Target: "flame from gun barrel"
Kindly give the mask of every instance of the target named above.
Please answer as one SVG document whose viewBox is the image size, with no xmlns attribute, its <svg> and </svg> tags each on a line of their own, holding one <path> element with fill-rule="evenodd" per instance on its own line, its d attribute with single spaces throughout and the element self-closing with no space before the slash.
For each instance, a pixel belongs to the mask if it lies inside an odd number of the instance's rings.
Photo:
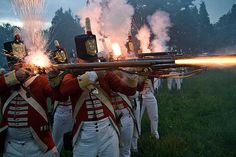
<svg viewBox="0 0 236 157">
<path fill-rule="evenodd" d="M 177 59 L 175 60 L 175 64 L 180 65 L 185 65 L 202 66 L 206 66 L 210 68 L 216 68 L 235 67 L 236 65 L 236 56 L 204 56 L 202 57 L 197 57 L 182 59 Z"/>
</svg>

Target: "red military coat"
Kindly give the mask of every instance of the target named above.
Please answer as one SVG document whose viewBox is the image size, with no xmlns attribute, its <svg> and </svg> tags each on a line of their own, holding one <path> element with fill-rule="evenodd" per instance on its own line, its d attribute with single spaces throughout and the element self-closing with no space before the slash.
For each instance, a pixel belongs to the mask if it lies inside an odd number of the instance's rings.
<svg viewBox="0 0 236 157">
<path fill-rule="evenodd" d="M 85 102 L 84 100 L 78 112 L 75 112 L 76 105 L 79 99 L 81 99 L 81 94 L 83 93 L 83 89 L 80 88 L 77 77 L 76 79 L 73 75 L 69 74 L 67 74 L 64 78 L 61 84 L 60 88 L 60 92 L 66 97 L 70 96 L 72 104 L 73 115 L 75 119 L 75 125 L 73 129 L 73 143 L 75 143 L 80 130 L 81 124 L 83 121 L 87 121 L 88 119 L 88 114 Z M 136 87 L 130 87 L 119 78 L 118 76 L 111 72 L 106 72 L 103 76 L 99 76 L 98 79 L 99 84 L 100 88 L 104 91 L 105 94 L 108 98 L 110 102 L 112 96 L 112 94 L 111 96 L 112 91 L 119 92 L 129 96 L 134 95 L 136 91 Z M 103 105 L 103 108 L 105 116 L 110 118 L 113 121 L 115 121 L 115 117 L 114 115 L 108 107 L 110 106 Z"/>
<path fill-rule="evenodd" d="M 34 138 L 39 145 L 42 149 L 43 151 L 47 151 L 51 149 L 55 146 L 52 137 L 48 121 L 47 116 L 41 116 L 47 114 L 47 99 L 48 97 L 52 97 L 53 91 L 51 87 L 49 86 L 47 77 L 42 75 L 39 75 L 31 82 L 27 88 L 33 96 L 31 97 L 38 102 L 38 104 L 42 107 L 38 107 L 42 110 L 37 110 L 31 105 L 27 105 L 29 106 L 28 111 L 28 126 L 30 129 Z M 2 101 L 2 105 L 1 108 L 2 108 L 6 101 L 14 90 L 13 89 L 12 87 L 8 87 L 4 76 L 0 76 L 0 96 Z M 6 130 L 8 126 L 8 122 L 7 122 L 9 106 L 7 106 L 4 113 L 3 114 L 3 118 L 0 124 L 0 142 L 1 150 L 3 150 L 5 134 L 7 132 L 3 131 Z"/>
</svg>

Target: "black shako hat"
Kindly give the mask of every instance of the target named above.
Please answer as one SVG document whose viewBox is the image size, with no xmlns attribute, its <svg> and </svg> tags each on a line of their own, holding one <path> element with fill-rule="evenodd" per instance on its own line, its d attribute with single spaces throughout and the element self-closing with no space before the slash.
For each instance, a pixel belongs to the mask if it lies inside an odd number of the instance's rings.
<svg viewBox="0 0 236 157">
<path fill-rule="evenodd" d="M 82 59 L 85 60 L 94 60 L 98 59 L 97 53 L 98 53 L 96 37 L 95 35 L 91 35 L 83 34 L 85 35 L 81 35 L 75 36 L 75 41 L 76 47 L 77 57 Z"/>
</svg>

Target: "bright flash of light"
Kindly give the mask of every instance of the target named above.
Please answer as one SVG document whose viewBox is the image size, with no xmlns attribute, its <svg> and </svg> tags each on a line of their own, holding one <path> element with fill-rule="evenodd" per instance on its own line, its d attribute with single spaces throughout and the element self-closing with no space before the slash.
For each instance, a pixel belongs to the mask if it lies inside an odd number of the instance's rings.
<svg viewBox="0 0 236 157">
<path fill-rule="evenodd" d="M 179 59 L 175 60 L 175 64 L 188 65 L 205 66 L 214 68 L 227 67 L 231 67 L 236 66 L 236 57 L 234 56 L 218 56 L 214 57 L 200 57 L 184 59 Z"/>
<path fill-rule="evenodd" d="M 25 58 L 26 62 L 34 65 L 42 67 L 46 67 L 50 65 L 50 61 L 47 55 L 43 54 L 46 52 L 47 42 L 47 40 L 44 35 L 43 29 L 45 28 L 45 22 L 43 18 L 43 12 L 44 14 L 45 5 L 44 7 L 45 0 L 12 0 L 12 4 L 16 14 L 19 16 L 23 25 L 22 33 L 22 37 L 28 51 L 28 56 Z"/>
<path fill-rule="evenodd" d="M 48 67 L 52 64 L 51 63 L 47 55 L 46 55 L 42 52 L 40 51 L 36 51 L 38 52 L 34 52 L 33 55 L 30 55 L 25 58 L 26 61 L 32 65 L 38 66 L 41 67 Z"/>
<path fill-rule="evenodd" d="M 122 55 L 121 50 L 121 48 L 119 44 L 117 43 L 113 43 L 112 46 L 113 53 L 114 57 L 118 58 L 118 57 Z"/>
</svg>

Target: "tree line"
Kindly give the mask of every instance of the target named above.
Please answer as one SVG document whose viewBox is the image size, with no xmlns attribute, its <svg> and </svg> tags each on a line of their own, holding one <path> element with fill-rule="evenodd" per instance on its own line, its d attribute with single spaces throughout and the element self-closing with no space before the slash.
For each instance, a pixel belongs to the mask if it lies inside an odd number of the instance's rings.
<svg viewBox="0 0 236 157">
<path fill-rule="evenodd" d="M 199 8 L 193 4 L 194 0 L 186 0 L 182 1 L 170 0 L 165 1 L 161 0 L 147 0 L 143 1 L 139 0 L 129 0 L 128 2 L 135 7 L 135 13 L 132 21 L 132 35 L 135 42 L 135 35 L 140 27 L 144 24 L 147 24 L 147 17 L 153 14 L 157 9 L 165 11 L 169 13 L 172 24 L 172 26 L 169 31 L 170 41 L 167 43 L 170 50 L 179 51 L 190 54 L 211 53 L 218 51 L 226 51 L 233 50 L 236 46 L 236 4 L 233 5 L 229 12 L 224 15 L 214 24 L 210 23 L 209 15 L 204 2 L 201 3 Z M 60 41 L 61 45 L 67 49 L 70 54 L 75 51 L 74 36 L 79 34 L 83 34 L 84 30 L 80 25 L 80 19 L 76 16 L 73 15 L 70 9 L 65 11 L 61 8 L 55 12 L 55 15 L 51 22 L 51 27 L 44 31 L 48 38 L 48 45 L 49 49 L 54 49 L 53 42 L 56 39 Z M 13 39 L 13 30 L 15 26 L 8 24 L 4 24 L 0 26 L 0 48 L 3 49 L 3 42 L 10 41 Z M 0 66 L 4 66 L 5 62 L 5 58 L 0 54 Z"/>
</svg>

